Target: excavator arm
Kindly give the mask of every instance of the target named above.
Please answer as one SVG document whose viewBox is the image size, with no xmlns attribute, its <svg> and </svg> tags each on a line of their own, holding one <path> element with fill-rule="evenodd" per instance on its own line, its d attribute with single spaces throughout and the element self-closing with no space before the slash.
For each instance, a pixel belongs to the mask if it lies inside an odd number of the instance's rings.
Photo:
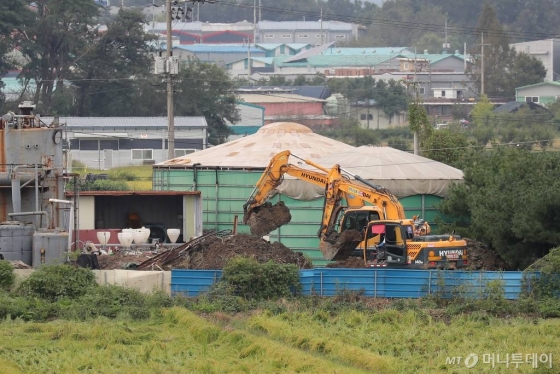
<svg viewBox="0 0 560 374">
<path fill-rule="evenodd" d="M 277 154 L 270 160 L 269 164 L 259 179 L 251 195 L 243 206 L 244 210 L 243 222 L 246 223 L 253 212 L 254 212 L 267 201 L 272 191 L 278 187 L 282 182 L 285 174 L 287 174 L 324 188 L 327 184 L 328 170 L 316 164 L 309 160 L 300 159 L 307 164 L 319 168 L 322 172 L 309 170 L 293 165 L 288 162 L 291 155 L 290 151 L 286 150 Z M 297 156 L 292 156 L 298 158 Z"/>
</svg>

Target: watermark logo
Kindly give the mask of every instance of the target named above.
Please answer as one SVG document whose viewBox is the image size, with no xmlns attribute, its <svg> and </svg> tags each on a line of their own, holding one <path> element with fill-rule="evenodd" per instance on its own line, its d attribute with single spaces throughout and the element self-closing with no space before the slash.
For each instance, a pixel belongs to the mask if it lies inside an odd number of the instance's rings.
<svg viewBox="0 0 560 374">
<path fill-rule="evenodd" d="M 469 368 L 474 368 L 480 361 L 480 365 L 488 365 L 494 368 L 499 365 L 503 365 L 507 368 L 519 368 L 520 365 L 529 365 L 533 368 L 537 368 L 541 365 L 549 368 L 553 368 L 553 358 L 552 353 L 525 353 L 508 353 L 504 354 L 486 353 L 482 354 L 482 361 L 479 360 L 479 355 L 475 353 L 471 353 L 466 356 L 447 356 L 444 364 L 456 366 L 460 365 Z"/>
<path fill-rule="evenodd" d="M 462 356 L 451 356 L 446 358 L 446 365 L 461 365 L 461 364 L 468 368 L 473 368 L 477 364 L 479 360 L 478 355 L 474 353 L 471 353 L 464 357 Z"/>
</svg>

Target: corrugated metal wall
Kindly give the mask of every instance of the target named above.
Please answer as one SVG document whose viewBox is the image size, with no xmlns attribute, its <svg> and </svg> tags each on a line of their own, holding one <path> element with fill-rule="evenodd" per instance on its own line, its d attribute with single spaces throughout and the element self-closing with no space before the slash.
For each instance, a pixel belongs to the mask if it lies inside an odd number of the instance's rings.
<svg viewBox="0 0 560 374">
<path fill-rule="evenodd" d="M 443 298 L 461 297 L 466 298 L 482 298 L 490 291 L 494 292 L 495 288 L 490 282 L 499 281 L 503 289 L 503 294 L 506 299 L 518 299 L 522 293 L 525 273 L 520 271 L 510 272 L 460 271 L 384 269 L 351 269 L 317 268 L 299 271 L 302 295 L 334 296 L 345 290 L 361 292 L 367 297 L 398 298 L 418 298 L 434 295 Z M 172 294 L 194 297 L 207 290 L 222 277 L 222 270 L 190 270 L 174 269 L 171 275 L 171 288 Z"/>
<path fill-rule="evenodd" d="M 204 229 L 232 229 L 235 215 L 238 215 L 238 233 L 249 233 L 249 228 L 242 223 L 243 205 L 253 190 L 256 182 L 262 174 L 262 170 L 215 170 L 201 169 L 196 171 L 196 184 L 193 169 L 169 169 L 155 168 L 153 172 L 153 190 L 174 190 L 178 191 L 191 190 L 201 190 L 203 199 L 203 215 Z M 270 233 L 270 240 L 280 242 L 295 251 L 300 251 L 309 256 L 317 267 L 327 264 L 318 248 L 319 242 L 317 235 L 322 217 L 323 199 L 308 201 L 295 200 L 283 195 L 277 195 L 271 201 L 275 203 L 280 200 L 284 201 L 292 214 L 292 222 Z M 408 218 L 417 213 L 431 222 L 435 216 L 434 204 L 442 198 L 435 196 L 411 196 L 401 200 Z"/>
</svg>

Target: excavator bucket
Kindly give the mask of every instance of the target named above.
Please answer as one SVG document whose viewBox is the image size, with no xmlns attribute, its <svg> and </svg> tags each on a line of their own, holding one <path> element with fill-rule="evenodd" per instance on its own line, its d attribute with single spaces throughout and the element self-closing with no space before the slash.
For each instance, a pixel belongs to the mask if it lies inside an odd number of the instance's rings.
<svg viewBox="0 0 560 374">
<path fill-rule="evenodd" d="M 320 249 L 323 254 L 323 257 L 327 260 L 332 260 L 339 261 L 347 259 L 363 239 L 362 233 L 357 230 L 347 230 L 338 236 L 335 240 L 330 242 L 328 241 L 321 240 L 320 245 Z"/>
<path fill-rule="evenodd" d="M 289 210 L 282 200 L 274 205 L 268 202 L 267 202 L 251 211 L 244 219 L 245 223 L 249 225 L 251 234 L 257 236 L 263 236 L 268 234 L 278 228 L 290 222 L 292 217 Z"/>
</svg>

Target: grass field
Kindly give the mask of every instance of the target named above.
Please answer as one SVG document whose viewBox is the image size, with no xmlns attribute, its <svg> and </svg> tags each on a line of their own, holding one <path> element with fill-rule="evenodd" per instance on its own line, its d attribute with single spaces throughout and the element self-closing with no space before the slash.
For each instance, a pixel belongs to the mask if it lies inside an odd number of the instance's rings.
<svg viewBox="0 0 560 374">
<path fill-rule="evenodd" d="M 148 321 L 136 322 L 125 320 L 96 319 L 90 322 L 55 321 L 46 323 L 27 323 L 19 321 L 5 321 L 0 324 L 0 373 L 7 373 L 320 373 L 473 373 L 484 372 L 557 373 L 560 366 L 560 319 L 547 320 L 522 318 L 499 319 L 483 315 L 458 316 L 451 320 L 437 320 L 422 311 L 387 309 L 367 312 L 345 311 L 335 315 L 323 311 L 285 312 L 276 315 L 269 311 L 230 315 L 219 312 L 199 315 L 180 307 L 174 307 L 152 316 Z M 540 362 L 538 370 L 527 364 L 507 369 L 505 364 L 483 364 L 483 354 L 522 353 L 524 362 L 526 353 L 553 354 L 553 369 Z M 471 353 L 478 354 L 479 362 L 471 370 L 463 364 L 445 364 L 448 356 L 466 356 Z"/>
</svg>

